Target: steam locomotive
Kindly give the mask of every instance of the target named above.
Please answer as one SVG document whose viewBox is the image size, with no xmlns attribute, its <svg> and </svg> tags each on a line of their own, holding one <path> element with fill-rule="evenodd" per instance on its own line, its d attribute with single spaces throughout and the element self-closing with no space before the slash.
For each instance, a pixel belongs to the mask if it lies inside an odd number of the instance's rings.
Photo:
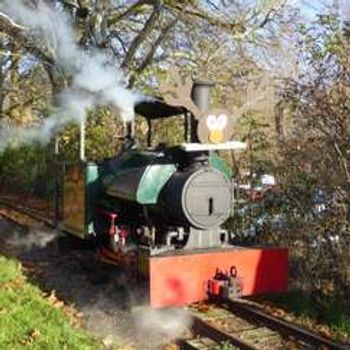
<svg viewBox="0 0 350 350">
<path fill-rule="evenodd" d="M 127 123 L 122 152 L 113 157 L 93 162 L 84 160 L 84 126 L 80 129 L 80 160 L 76 162 L 63 162 L 63 190 L 56 193 L 63 193 L 63 201 L 57 195 L 56 204 L 57 221 L 61 229 L 82 239 L 93 237 L 98 243 L 98 255 L 100 259 L 124 269 L 132 276 L 148 280 L 150 304 L 155 307 L 185 304 L 205 299 L 212 291 L 221 292 L 223 288 L 209 287 L 223 284 L 222 276 L 227 276 L 229 295 L 249 295 L 273 291 L 281 292 L 287 289 L 288 255 L 285 249 L 250 248 L 234 247 L 230 242 L 230 234 L 219 226 L 231 215 L 233 201 L 232 174 L 229 166 L 218 154 L 218 150 L 244 150 L 245 144 L 231 140 L 233 124 L 229 114 L 226 110 L 209 109 L 211 83 L 186 81 L 182 85 L 177 78 L 177 83 L 164 87 L 164 98 L 149 98 L 135 106 L 136 114 L 147 118 L 149 147 L 142 149 L 137 145 L 133 123 Z M 161 144 L 152 147 L 152 120 L 177 116 L 183 119 L 184 143 L 171 147 Z M 235 276 L 230 276 L 223 271 L 235 271 Z"/>
<path fill-rule="evenodd" d="M 230 216 L 232 205 L 232 188 L 230 168 L 225 161 L 214 152 L 215 145 L 196 147 L 196 142 L 170 147 L 163 144 L 142 150 L 138 147 L 133 130 L 133 124 L 128 123 L 127 132 L 124 138 L 122 151 L 114 157 L 96 162 L 79 162 L 75 164 L 66 164 L 65 173 L 63 229 L 82 238 L 91 235 L 101 238 L 101 242 L 108 242 L 113 249 L 131 244 L 161 250 L 184 248 L 199 248 L 218 247 L 228 243 L 228 236 L 219 226 Z M 137 104 L 136 113 L 147 118 L 165 118 L 188 113 L 183 107 L 171 106 L 158 98 Z M 185 139 L 191 140 L 194 136 L 189 131 L 192 116 L 184 115 Z M 211 86 L 201 83 L 193 86 L 197 96 L 203 97 Z M 232 149 L 232 143 L 225 146 Z"/>
</svg>

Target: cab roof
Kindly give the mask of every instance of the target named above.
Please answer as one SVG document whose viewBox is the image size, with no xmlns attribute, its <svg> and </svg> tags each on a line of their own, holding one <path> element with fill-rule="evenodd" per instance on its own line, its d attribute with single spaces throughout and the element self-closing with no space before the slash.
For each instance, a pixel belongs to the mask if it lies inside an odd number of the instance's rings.
<svg viewBox="0 0 350 350">
<path fill-rule="evenodd" d="M 136 103 L 135 108 L 135 112 L 140 115 L 148 119 L 152 119 L 165 118 L 182 114 L 186 112 L 186 108 L 179 106 L 172 106 L 166 103 L 163 99 L 159 98 L 155 98 L 151 97 L 153 98 L 148 98 Z"/>
</svg>

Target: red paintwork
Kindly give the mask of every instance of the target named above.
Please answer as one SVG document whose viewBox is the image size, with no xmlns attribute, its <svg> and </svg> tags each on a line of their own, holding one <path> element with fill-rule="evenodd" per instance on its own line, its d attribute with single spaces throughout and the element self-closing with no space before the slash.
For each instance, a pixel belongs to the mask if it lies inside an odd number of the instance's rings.
<svg viewBox="0 0 350 350">
<path fill-rule="evenodd" d="M 213 278 L 217 268 L 224 271 L 229 271 L 231 266 L 236 266 L 238 275 L 242 280 L 244 296 L 275 292 L 285 292 L 287 288 L 288 276 L 288 253 L 287 249 L 233 248 L 228 250 L 218 251 L 210 251 L 198 253 L 187 253 L 184 251 L 178 255 L 150 257 L 149 262 L 150 294 L 150 304 L 154 307 L 162 307 L 188 304 L 207 299 L 207 294 L 208 280 Z"/>
<path fill-rule="evenodd" d="M 207 286 L 209 294 L 213 296 L 220 296 L 221 290 L 221 288 L 224 283 L 224 281 L 219 281 L 211 279 L 211 280 L 208 281 L 208 285 Z"/>
</svg>

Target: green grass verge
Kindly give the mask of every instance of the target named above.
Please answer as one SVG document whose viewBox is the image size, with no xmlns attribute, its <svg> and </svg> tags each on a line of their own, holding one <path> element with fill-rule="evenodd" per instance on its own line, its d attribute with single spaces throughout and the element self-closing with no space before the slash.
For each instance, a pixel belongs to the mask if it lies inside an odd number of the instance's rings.
<svg viewBox="0 0 350 350">
<path fill-rule="evenodd" d="M 287 310 L 293 312 L 296 316 L 303 317 L 307 317 L 321 323 L 327 324 L 329 326 L 336 332 L 342 333 L 350 336 L 350 310 L 346 310 L 339 300 L 326 296 L 318 296 L 317 299 L 309 294 L 297 291 L 293 291 L 288 293 L 279 295 L 269 296 L 268 300 L 283 307 Z"/>
<path fill-rule="evenodd" d="M 14 350 L 19 349 L 23 350 L 36 349 L 50 350 L 77 349 L 81 350 L 90 349 L 102 349 L 102 345 L 101 341 L 95 338 L 82 329 L 71 326 L 68 316 L 59 308 L 54 307 L 44 296 L 40 289 L 26 281 L 22 273 L 19 262 L 0 256 L 0 349 L 5 350 Z"/>
</svg>

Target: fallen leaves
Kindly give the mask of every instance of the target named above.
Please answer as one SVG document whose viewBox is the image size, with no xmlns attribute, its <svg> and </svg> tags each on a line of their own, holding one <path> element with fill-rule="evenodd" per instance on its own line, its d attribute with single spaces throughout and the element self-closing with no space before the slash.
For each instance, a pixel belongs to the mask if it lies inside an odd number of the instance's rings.
<svg viewBox="0 0 350 350">
<path fill-rule="evenodd" d="M 28 207 L 36 210 L 43 213 L 50 211 L 51 207 L 50 202 L 44 199 L 36 198 L 31 195 L 27 195 L 24 193 L 18 194 L 20 193 L 8 192 L 4 193 L 4 189 L 1 189 L 0 198 L 5 202 L 12 203 L 10 204 L 22 206 L 24 205 Z"/>
<path fill-rule="evenodd" d="M 25 337 L 21 342 L 24 345 L 29 345 L 39 338 L 41 336 L 41 332 L 37 329 L 32 329 L 34 330 L 29 331 Z"/>
<path fill-rule="evenodd" d="M 68 305 L 63 301 L 57 298 L 55 289 L 54 291 L 53 289 L 47 298 L 46 296 L 47 301 L 54 307 L 58 309 L 61 309 L 63 312 L 68 318 L 71 326 L 76 327 L 78 327 L 82 325 L 84 321 L 84 317 L 82 313 L 74 309 L 74 307 Z"/>
<path fill-rule="evenodd" d="M 322 334 L 321 335 L 329 338 L 333 336 L 332 335 L 331 332 L 330 327 L 329 327 L 325 325 L 316 325 L 315 328 L 317 329 L 318 333 Z"/>
<path fill-rule="evenodd" d="M 22 275 L 10 281 L 4 283 L 0 283 L 0 287 L 4 289 L 5 290 L 18 290 L 24 288 L 26 280 L 26 278 Z"/>
<path fill-rule="evenodd" d="M 38 221 L 25 214 L 19 212 L 15 210 L 7 208 L 0 208 L 0 214 L 1 216 L 13 221 L 23 226 L 27 226 L 33 228 L 42 228 L 45 226 L 44 223 Z"/>
<path fill-rule="evenodd" d="M 201 312 L 206 312 L 210 310 L 210 305 L 207 303 L 197 303 L 192 306 L 192 307 L 198 311 Z"/>
<path fill-rule="evenodd" d="M 164 346 L 162 350 L 178 350 L 180 349 L 179 346 L 173 343 L 169 344 L 168 344 Z"/>
<path fill-rule="evenodd" d="M 112 347 L 113 343 L 113 337 L 112 335 L 108 335 L 104 338 L 103 338 L 102 342 L 105 347 Z"/>
<path fill-rule="evenodd" d="M 264 299 L 260 300 L 258 298 L 258 302 L 252 302 L 252 304 L 261 309 L 265 312 L 271 315 L 302 326 L 311 330 L 327 338 L 336 338 L 340 336 L 343 341 L 346 341 L 350 338 L 345 334 L 341 334 L 338 332 L 333 331 L 331 327 L 325 324 L 319 324 L 316 320 L 304 315 L 302 316 L 298 316 L 291 311 L 289 311 L 274 303 Z"/>
</svg>

